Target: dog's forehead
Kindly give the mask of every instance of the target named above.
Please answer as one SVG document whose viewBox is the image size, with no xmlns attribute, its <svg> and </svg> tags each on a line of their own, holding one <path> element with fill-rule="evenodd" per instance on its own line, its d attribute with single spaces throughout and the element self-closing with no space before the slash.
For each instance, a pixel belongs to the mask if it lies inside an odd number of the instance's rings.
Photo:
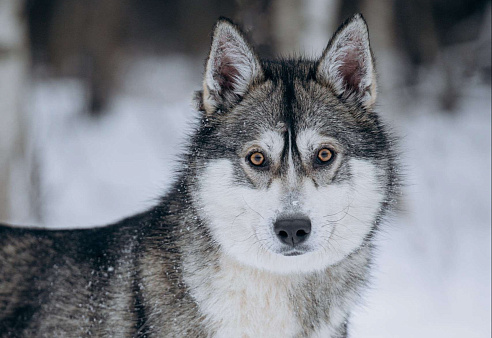
<svg viewBox="0 0 492 338">
<path fill-rule="evenodd" d="M 236 119 L 240 121 L 246 121 L 256 124 L 267 124 L 269 128 L 274 129 L 285 130 L 297 127 L 304 128 L 322 123 L 325 119 L 330 117 L 332 111 L 336 111 L 338 101 L 328 88 L 323 87 L 318 84 L 304 81 L 287 82 L 278 82 L 274 83 L 268 82 L 252 90 L 246 99 L 235 112 Z"/>
<path fill-rule="evenodd" d="M 296 80 L 290 83 L 283 84 L 273 97 L 266 99 L 271 101 L 267 106 L 270 111 L 266 113 L 272 117 L 267 128 L 286 133 L 291 133 L 296 136 L 301 134 L 303 139 L 318 137 L 321 135 L 333 136 L 348 123 L 351 123 L 346 108 L 341 105 L 337 98 L 333 95 L 329 89 L 318 84 L 313 81 L 309 82 L 300 80 Z"/>
<path fill-rule="evenodd" d="M 280 139 L 287 142 L 286 134 L 290 133 L 296 137 L 301 134 L 305 144 L 311 143 L 323 136 L 335 137 L 344 128 L 344 124 L 348 121 L 345 107 L 340 106 L 340 102 L 327 86 L 320 85 L 310 74 L 313 66 L 310 62 L 280 67 L 276 65 L 271 66 L 265 81 L 253 87 L 243 101 L 233 110 L 228 122 L 230 129 L 235 131 L 236 141 L 248 142 L 249 141 L 263 139 L 269 143 L 279 143 Z M 278 135 L 274 139 L 270 136 L 274 134 Z"/>
</svg>

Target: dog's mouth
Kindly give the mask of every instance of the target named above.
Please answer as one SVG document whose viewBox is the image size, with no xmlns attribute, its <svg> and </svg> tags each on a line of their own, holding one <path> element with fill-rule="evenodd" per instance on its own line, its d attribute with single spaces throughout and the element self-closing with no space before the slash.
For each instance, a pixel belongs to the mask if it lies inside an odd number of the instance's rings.
<svg viewBox="0 0 492 338">
<path fill-rule="evenodd" d="M 293 250 L 289 250 L 280 252 L 281 255 L 289 257 L 292 256 L 297 256 L 305 254 L 307 251 L 308 250 L 291 249 Z"/>
</svg>

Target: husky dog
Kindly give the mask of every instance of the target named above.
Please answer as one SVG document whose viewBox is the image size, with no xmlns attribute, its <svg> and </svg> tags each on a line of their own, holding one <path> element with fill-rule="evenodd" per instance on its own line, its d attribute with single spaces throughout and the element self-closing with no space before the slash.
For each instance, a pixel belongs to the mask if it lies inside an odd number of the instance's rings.
<svg viewBox="0 0 492 338">
<path fill-rule="evenodd" d="M 361 15 L 355 15 L 339 28 L 318 60 L 284 59 L 276 61 L 260 60 L 238 27 L 226 19 L 220 19 L 214 29 L 210 53 L 206 65 L 202 90 L 195 95 L 201 118 L 182 161 L 181 170 L 172 188 L 156 207 L 107 227 L 82 230 L 52 230 L 0 227 L 0 337 L 76 337 L 80 336 L 129 337 L 346 337 L 350 314 L 367 282 L 373 248 L 373 235 L 392 205 L 398 184 L 393 141 L 374 111 L 376 95 L 376 77 L 366 24 Z"/>
</svg>

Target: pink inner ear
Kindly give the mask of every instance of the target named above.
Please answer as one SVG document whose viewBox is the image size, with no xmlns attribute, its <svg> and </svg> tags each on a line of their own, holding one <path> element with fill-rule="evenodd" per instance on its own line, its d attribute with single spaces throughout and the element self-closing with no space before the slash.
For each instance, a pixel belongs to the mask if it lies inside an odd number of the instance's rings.
<svg viewBox="0 0 492 338">
<path fill-rule="evenodd" d="M 231 61 L 228 57 L 224 56 L 220 62 L 218 78 L 218 82 L 222 92 L 224 91 L 230 91 L 234 90 L 239 74 L 238 68 L 234 66 Z"/>
<path fill-rule="evenodd" d="M 340 58 L 341 64 L 339 68 L 340 75 L 342 76 L 346 88 L 352 91 L 359 91 L 363 75 L 363 68 L 359 61 L 360 55 L 359 51 L 356 49 L 350 49 L 344 56 Z"/>
</svg>

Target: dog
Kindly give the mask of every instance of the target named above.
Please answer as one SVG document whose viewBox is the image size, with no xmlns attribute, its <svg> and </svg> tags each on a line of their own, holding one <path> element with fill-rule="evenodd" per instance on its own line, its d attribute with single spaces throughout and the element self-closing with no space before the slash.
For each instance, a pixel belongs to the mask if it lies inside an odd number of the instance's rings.
<svg viewBox="0 0 492 338">
<path fill-rule="evenodd" d="M 320 58 L 316 60 L 298 59 L 261 60 L 238 27 L 226 18 L 219 19 L 214 28 L 210 52 L 206 63 L 202 90 L 195 95 L 199 119 L 186 151 L 183 155 L 174 185 L 154 208 L 106 227 L 72 230 L 53 230 L 0 226 L 0 336 L 5 337 L 212 337 L 347 337 L 350 315 L 368 281 L 374 246 L 374 234 L 393 209 L 399 186 L 395 140 L 374 109 L 377 91 L 375 66 L 366 23 L 358 13 L 346 21 L 334 34 Z"/>
</svg>

